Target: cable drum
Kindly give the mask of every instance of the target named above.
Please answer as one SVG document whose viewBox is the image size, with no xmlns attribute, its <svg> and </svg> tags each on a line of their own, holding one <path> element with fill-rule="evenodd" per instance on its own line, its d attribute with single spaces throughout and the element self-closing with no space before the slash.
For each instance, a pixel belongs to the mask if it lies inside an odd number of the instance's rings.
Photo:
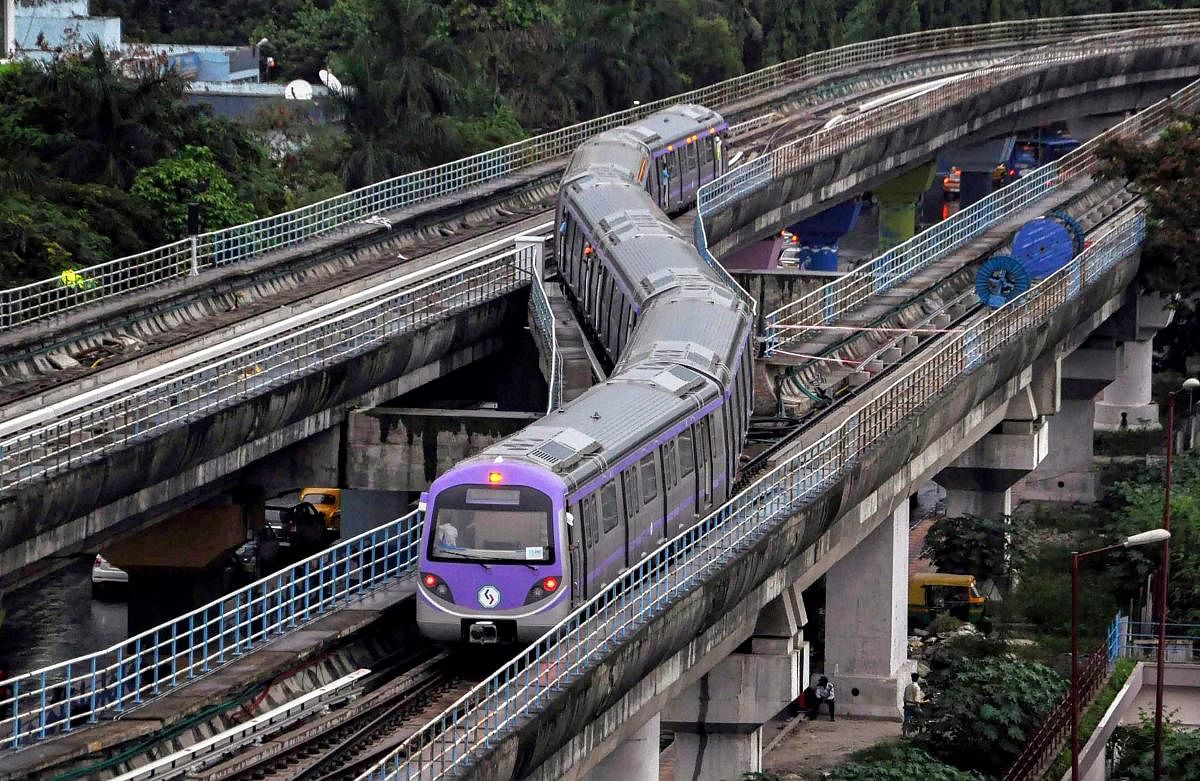
<svg viewBox="0 0 1200 781">
<path fill-rule="evenodd" d="M 995 255 L 984 262 L 976 276 L 976 292 L 981 302 L 996 310 L 1031 288 L 1032 279 L 1025 265 L 1012 256 L 1004 255 Z"/>
<path fill-rule="evenodd" d="M 1026 269 L 1033 279 L 1044 279 L 1066 265 L 1082 248 L 1082 237 L 1077 244 L 1073 228 L 1079 227 L 1072 219 L 1069 224 L 1060 213 L 1053 213 L 1047 217 L 1030 221 L 1020 228 L 1013 239 L 1012 254 Z"/>
</svg>

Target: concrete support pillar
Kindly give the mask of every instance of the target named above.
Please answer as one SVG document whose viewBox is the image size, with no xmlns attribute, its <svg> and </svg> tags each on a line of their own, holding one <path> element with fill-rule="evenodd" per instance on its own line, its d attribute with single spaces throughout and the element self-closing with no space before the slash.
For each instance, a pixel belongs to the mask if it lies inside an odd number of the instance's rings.
<svg viewBox="0 0 1200 781">
<path fill-rule="evenodd" d="M 808 666 L 808 649 L 800 630 L 807 621 L 800 591 L 793 585 L 763 609 L 749 642 L 749 653 L 733 653 L 669 704 L 662 714 L 663 727 L 675 733 L 674 777 L 683 781 L 718 781 L 741 778 L 744 773 L 762 771 L 762 726 L 796 700 L 801 693 Z"/>
<path fill-rule="evenodd" d="M 3 17 L 3 31 L 2 46 L 0 46 L 0 59 L 8 59 L 15 56 L 15 41 L 16 37 L 15 14 L 15 0 L 1 0 Z"/>
<path fill-rule="evenodd" d="M 1116 377 L 1112 383 L 1106 387 L 1097 401 L 1095 413 L 1095 430 L 1160 429 L 1157 404 L 1152 401 L 1151 386 L 1153 351 L 1153 340 L 1149 340 L 1123 342 L 1118 351 Z"/>
<path fill-rule="evenodd" d="M 902 688 L 909 671 L 907 656 L 907 604 L 909 519 L 908 502 L 904 500 L 885 521 L 830 570 L 826 577 L 825 673 L 837 686 L 837 710 L 847 715 L 899 719 Z"/>
<path fill-rule="evenodd" d="M 1055 370 L 1043 372 L 1048 376 L 1056 376 L 1058 384 L 1057 402 L 1060 409 L 1048 419 L 1048 453 L 1042 463 L 1021 483 L 1019 490 L 1021 498 L 1033 500 L 1092 503 L 1098 498 L 1096 477 L 1094 469 L 1093 432 L 1096 396 L 1114 380 L 1117 370 L 1117 350 L 1114 341 L 1098 337 L 1089 340 L 1069 355 L 1056 361 Z M 1035 366 L 1035 379 L 1039 365 L 1043 367 L 1050 358 L 1043 358 Z"/>
<path fill-rule="evenodd" d="M 798 237 L 798 262 L 802 268 L 815 271 L 838 271 L 838 243 L 844 235 L 854 227 L 861 211 L 861 201 L 854 199 L 834 206 L 791 227 L 790 231 Z"/>
<path fill-rule="evenodd" d="M 1038 467 L 1046 457 L 1049 450 L 1049 426 L 1038 410 L 1035 389 L 1027 386 L 1010 401 L 1005 420 L 968 449 L 933 479 L 947 489 L 946 517 L 959 517 L 969 515 L 992 518 L 1005 517 L 1012 514 L 1012 487 Z"/>
<path fill-rule="evenodd" d="M 584 781 L 609 781 L 615 779 L 622 781 L 658 781 L 660 774 L 659 762 L 661 722 L 659 714 L 655 714 L 633 735 L 627 738 L 598 764 L 584 775 Z"/>
<path fill-rule="evenodd" d="M 875 192 L 879 202 L 879 251 L 883 252 L 912 238 L 915 232 L 917 202 L 930 187 L 934 178 L 935 164 L 930 162 L 896 177 L 883 185 Z"/>
</svg>

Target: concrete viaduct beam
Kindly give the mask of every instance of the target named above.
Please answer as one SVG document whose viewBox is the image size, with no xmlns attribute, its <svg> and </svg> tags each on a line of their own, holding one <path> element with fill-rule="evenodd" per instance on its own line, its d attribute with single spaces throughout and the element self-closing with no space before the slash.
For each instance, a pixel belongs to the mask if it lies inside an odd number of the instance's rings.
<svg viewBox="0 0 1200 781">
<path fill-rule="evenodd" d="M 1180 45 L 1164 41 L 1161 47 L 1100 56 L 1070 63 L 1047 63 L 1045 70 L 1023 75 L 980 94 L 965 98 L 955 107 L 863 142 L 852 148 L 773 181 L 761 189 L 705 215 L 705 225 L 710 251 L 718 258 L 839 201 L 878 187 L 882 182 L 933 159 L 947 144 L 967 145 L 1010 134 L 1030 125 L 1094 114 L 1112 114 L 1144 107 L 1200 75 L 1200 42 Z"/>
<path fill-rule="evenodd" d="M 342 423 L 351 408 L 380 404 L 500 349 L 505 342 L 499 334 L 522 327 L 527 295 L 523 290 L 451 316 L 435 325 L 404 335 L 371 352 L 321 372 L 314 373 L 246 401 L 79 467 L 46 485 L 36 485 L 0 499 L 0 581 L 16 578 L 41 559 L 78 552 L 100 541 L 136 531 L 232 487 L 238 472 L 258 460 Z"/>
<path fill-rule="evenodd" d="M 1113 267 L 1069 305 L 1058 309 L 1043 325 L 1006 342 L 996 354 L 891 432 L 886 444 L 867 449 L 821 497 L 790 516 L 703 584 L 669 605 L 546 704 L 535 717 L 519 725 L 476 762 L 464 777 L 484 779 L 580 779 L 614 748 L 713 669 L 752 635 L 762 609 L 790 586 L 806 588 L 867 537 L 920 485 L 950 465 L 961 454 L 964 443 L 974 442 L 1001 423 L 1008 413 L 1010 400 L 1033 380 L 1032 366 L 1042 354 L 1065 355 L 1120 307 L 1124 289 L 1133 279 L 1138 263 L 1132 258 Z"/>
</svg>

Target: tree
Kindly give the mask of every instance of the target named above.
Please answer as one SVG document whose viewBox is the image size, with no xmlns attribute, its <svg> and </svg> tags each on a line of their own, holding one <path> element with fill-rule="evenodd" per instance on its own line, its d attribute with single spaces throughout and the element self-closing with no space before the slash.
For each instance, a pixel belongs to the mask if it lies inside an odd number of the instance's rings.
<svg viewBox="0 0 1200 781">
<path fill-rule="evenodd" d="M 856 754 L 853 761 L 837 766 L 828 777 L 832 781 L 983 781 L 983 777 L 973 772 L 960 770 L 936 759 L 912 744 L 886 744 Z"/>
<path fill-rule="evenodd" d="M 1137 781 L 1149 781 L 1153 778 L 1154 740 L 1154 725 L 1152 719 L 1146 719 L 1139 725 L 1118 727 L 1111 740 L 1118 760 L 1111 777 Z M 1163 752 L 1164 776 L 1172 781 L 1200 781 L 1200 732 L 1182 729 L 1168 721 L 1164 725 Z"/>
<path fill-rule="evenodd" d="M 1066 689 L 1066 682 L 1057 673 L 1042 664 L 1000 657 L 975 658 L 954 659 L 946 669 L 931 676 L 938 704 L 927 724 L 922 740 L 922 746 L 934 756 L 959 768 L 993 774 L 1006 768 L 1022 749 L 1029 736 Z"/>
<path fill-rule="evenodd" d="M 1200 292 L 1200 263 L 1195 248 L 1200 237 L 1200 117 L 1179 114 L 1160 137 L 1150 142 L 1127 139 L 1110 141 L 1101 146 L 1099 154 L 1104 163 L 1103 174 L 1119 181 L 1128 181 L 1147 203 L 1148 233 L 1142 249 L 1139 273 L 1142 283 L 1149 289 L 1175 299 L 1180 315 L 1175 323 L 1166 330 L 1164 341 L 1175 344 L 1177 349 L 1169 355 L 1169 362 L 1181 370 L 1187 355 L 1195 354 L 1200 340 L 1200 320 L 1196 311 L 1197 296 Z"/>
<path fill-rule="evenodd" d="M 980 581 L 1007 582 L 1013 572 L 1018 571 L 1028 556 L 1030 524 L 1021 518 L 985 518 L 968 515 L 960 517 L 944 517 L 937 520 L 929 529 L 922 554 L 931 559 L 939 571 L 973 575 Z"/>
<path fill-rule="evenodd" d="M 215 163 L 212 153 L 207 148 L 188 146 L 178 152 L 139 172 L 131 189 L 131 194 L 142 199 L 155 211 L 170 237 L 175 240 L 186 235 L 188 203 L 196 202 L 199 207 L 201 232 L 241 223 L 253 219 L 254 213 L 249 204 L 239 201 L 233 187 L 223 172 Z"/>
</svg>

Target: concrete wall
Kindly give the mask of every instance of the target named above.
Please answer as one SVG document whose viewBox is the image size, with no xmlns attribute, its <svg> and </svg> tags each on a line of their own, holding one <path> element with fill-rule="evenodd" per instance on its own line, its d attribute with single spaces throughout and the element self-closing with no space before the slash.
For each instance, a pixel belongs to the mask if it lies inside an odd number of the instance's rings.
<svg viewBox="0 0 1200 781">
<path fill-rule="evenodd" d="M 1080 774 L 1083 781 L 1107 781 L 1105 764 L 1107 743 L 1118 726 L 1140 723 L 1143 714 L 1153 714 L 1157 669 L 1153 664 L 1143 662 L 1136 665 L 1126 683 L 1108 708 L 1091 736 L 1080 751 Z M 1167 663 L 1164 667 L 1164 712 L 1181 725 L 1191 728 L 1200 727 L 1200 665 Z M 1071 773 L 1069 769 L 1060 781 L 1070 781 Z"/>
<path fill-rule="evenodd" d="M 833 158 L 817 162 L 705 217 L 705 224 L 711 252 L 718 258 L 848 197 L 876 187 L 884 181 L 934 158 L 939 150 L 952 142 L 970 143 L 1035 123 L 1094 113 L 1111 113 L 1143 107 L 1200 74 L 1200 43 L 1141 50 L 1127 54 L 1102 56 L 1067 64 L 1047 64 L 1046 69 L 1013 80 L 960 102 L 958 106 L 881 136 L 867 140 Z"/>
<path fill-rule="evenodd" d="M 468 778 L 576 778 L 613 746 L 623 738 L 621 723 L 642 723 L 644 714 L 660 708 L 735 648 L 751 631 L 759 610 L 788 584 L 797 583 L 838 558 L 865 537 L 894 506 L 1004 418 L 1010 398 L 1032 377 L 1031 365 L 1044 351 L 1069 352 L 1120 306 L 1120 295 L 1136 273 L 1136 259 L 1117 265 L 1070 306 L 1060 308 L 1039 330 L 1008 342 L 1001 351 L 928 406 L 887 439 L 866 451 L 841 479 L 816 500 L 803 507 L 746 550 L 739 552 L 711 579 L 662 611 L 548 704 L 538 717 L 520 726 L 469 772 Z"/>
<path fill-rule="evenodd" d="M 211 491 L 211 486 L 257 460 L 338 424 L 351 406 L 380 403 L 498 349 L 503 340 L 489 336 L 507 329 L 519 329 L 524 321 L 526 291 L 521 291 L 460 314 L 323 372 L 310 375 L 228 409 L 167 431 L 150 441 L 136 444 L 56 477 L 48 485 L 36 485 L 0 500 L 0 578 L 10 577 L 44 557 L 77 551 L 96 535 L 130 530 L 187 507 L 170 504 L 188 500 L 189 493 Z"/>
<path fill-rule="evenodd" d="M 540 418 L 539 414 L 488 410 L 459 410 L 380 408 L 352 412 L 349 417 L 347 483 L 352 487 L 367 487 L 400 491 L 425 491 L 435 477 L 456 463 Z"/>
</svg>

